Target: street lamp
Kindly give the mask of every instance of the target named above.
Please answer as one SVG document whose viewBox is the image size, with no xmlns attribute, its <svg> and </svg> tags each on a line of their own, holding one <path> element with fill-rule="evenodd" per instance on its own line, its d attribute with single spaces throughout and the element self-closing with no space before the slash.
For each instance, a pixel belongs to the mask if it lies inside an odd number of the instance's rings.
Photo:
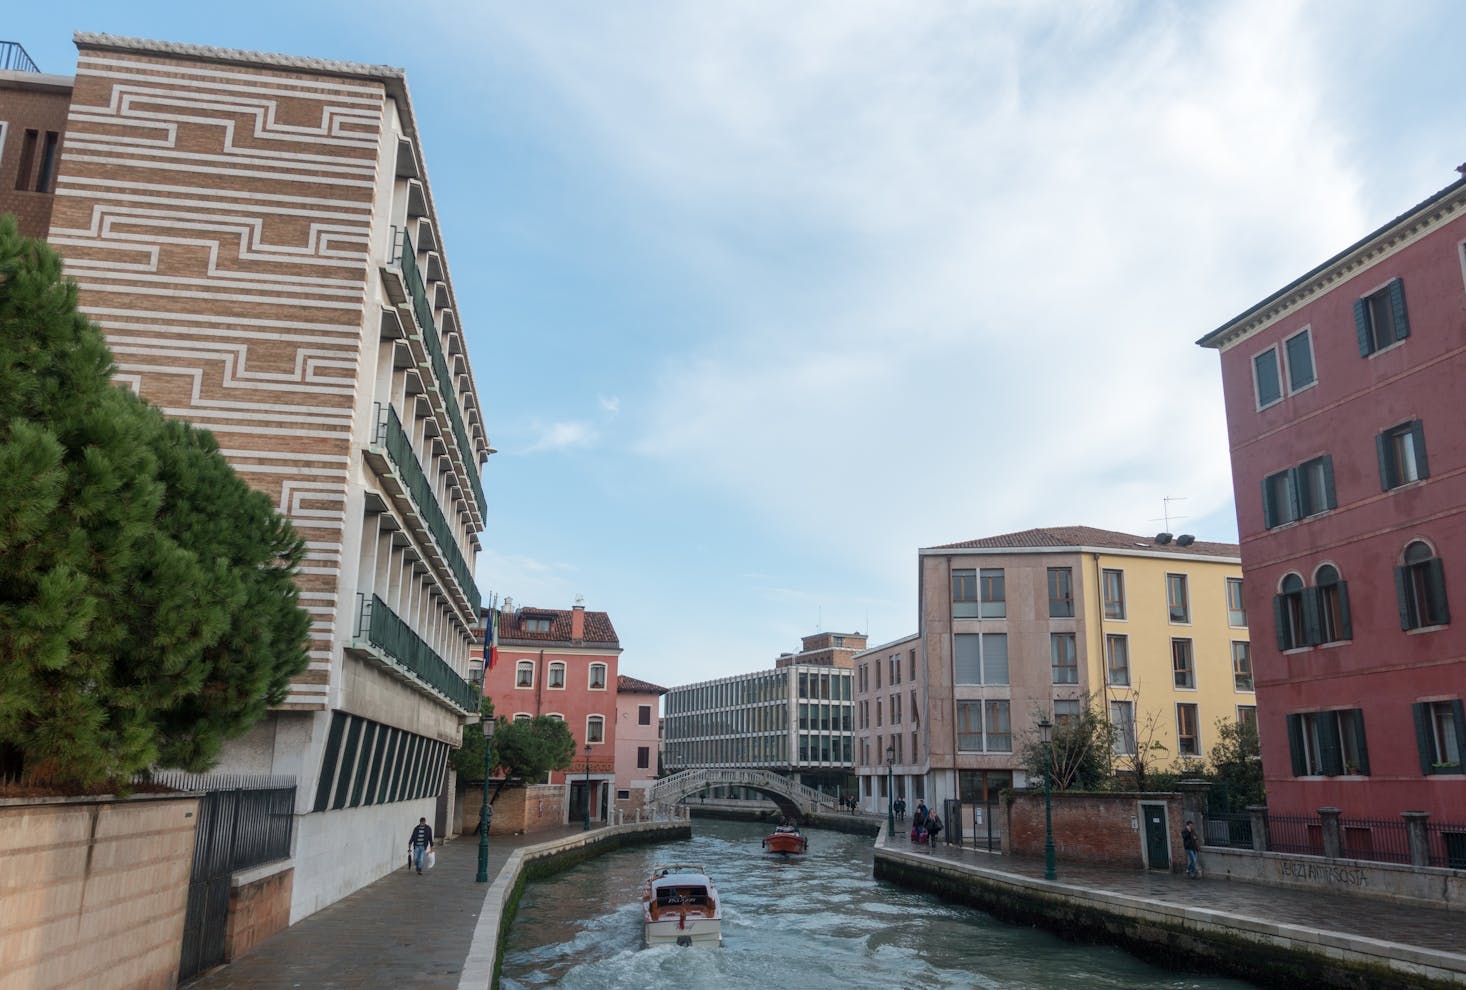
<svg viewBox="0 0 1466 990">
<path fill-rule="evenodd" d="M 893 744 L 886 749 L 888 768 L 888 841 L 894 836 L 894 799 L 893 776 L 893 767 L 895 755 L 895 750 Z"/>
<path fill-rule="evenodd" d="M 491 716 L 483 715 L 480 720 L 485 744 L 484 771 L 480 817 L 480 834 L 476 882 L 484 883 L 488 882 L 488 836 L 492 810 L 489 805 L 489 791 L 491 763 L 491 743 L 496 721 Z"/>
<path fill-rule="evenodd" d="M 1052 743 L 1051 734 L 1053 726 L 1046 715 L 1038 723 L 1044 750 L 1045 823 L 1046 827 L 1045 856 L 1045 866 L 1044 879 L 1048 881 L 1056 880 L 1056 870 L 1051 811 L 1051 796 L 1050 779 L 1052 771 Z"/>
<path fill-rule="evenodd" d="M 591 788 L 590 781 L 590 763 L 591 745 L 588 741 L 584 746 L 585 758 L 585 777 L 586 781 L 585 786 L 585 808 L 584 831 L 589 831 L 590 827 Z"/>
</svg>

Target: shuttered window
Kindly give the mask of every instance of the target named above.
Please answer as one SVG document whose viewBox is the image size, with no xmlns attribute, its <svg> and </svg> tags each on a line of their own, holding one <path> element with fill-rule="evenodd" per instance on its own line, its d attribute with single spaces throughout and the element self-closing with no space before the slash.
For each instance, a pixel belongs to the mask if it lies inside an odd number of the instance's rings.
<svg viewBox="0 0 1466 990">
<path fill-rule="evenodd" d="M 1358 347 L 1362 357 L 1366 357 L 1408 337 L 1409 325 L 1402 280 L 1395 279 L 1382 289 L 1355 302 L 1354 309 Z"/>
<path fill-rule="evenodd" d="M 1421 420 L 1413 420 L 1394 427 L 1377 435 L 1376 442 L 1381 485 L 1381 490 L 1385 491 L 1428 478 L 1429 468 Z"/>
</svg>

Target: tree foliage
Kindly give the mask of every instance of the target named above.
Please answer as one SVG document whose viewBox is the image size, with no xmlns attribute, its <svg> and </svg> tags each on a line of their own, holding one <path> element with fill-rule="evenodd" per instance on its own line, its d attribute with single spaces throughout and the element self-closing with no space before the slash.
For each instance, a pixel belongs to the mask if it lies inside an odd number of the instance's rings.
<svg viewBox="0 0 1466 990">
<path fill-rule="evenodd" d="M 463 728 L 461 747 L 452 753 L 451 764 L 461 781 L 483 781 L 485 765 L 485 751 L 486 741 L 483 735 L 483 727 L 481 723 L 466 724 Z M 481 703 L 481 720 L 494 720 L 494 704 L 491 698 L 484 697 Z M 495 728 L 496 734 L 499 728 L 496 723 Z M 491 768 L 497 763 L 490 763 Z M 494 741 L 497 745 L 497 735 Z"/>
<path fill-rule="evenodd" d="M 495 729 L 494 746 L 497 767 L 502 776 L 498 790 L 511 779 L 528 783 L 540 783 L 550 771 L 569 769 L 575 753 L 575 742 L 564 720 L 544 715 L 537 715 L 530 719 L 514 720 L 500 719 Z"/>
<path fill-rule="evenodd" d="M 1159 709 L 1144 711 L 1139 710 L 1141 699 L 1138 691 L 1132 696 L 1137 713 L 1133 729 L 1134 737 L 1132 751 L 1115 756 L 1116 771 L 1129 776 L 1134 789 L 1143 792 L 1153 789 L 1158 783 L 1170 751 L 1159 739 L 1165 722 L 1166 715 Z"/>
<path fill-rule="evenodd" d="M 1215 803 L 1229 812 L 1241 812 L 1249 805 L 1265 804 L 1265 788 L 1258 733 L 1255 724 L 1220 718 L 1215 722 L 1218 741 L 1210 752 L 1210 775 L 1216 785 L 1214 792 Z"/>
<path fill-rule="evenodd" d="M 1056 719 L 1051 732 L 1052 775 L 1051 784 L 1054 789 L 1097 790 L 1104 786 L 1111 776 L 1111 755 L 1115 730 L 1105 716 L 1098 700 L 1087 693 L 1080 698 L 1080 714 Z M 1045 772 L 1046 754 L 1042 741 L 1037 732 L 1029 730 L 1020 734 L 1020 760 L 1032 779 L 1041 781 Z M 1047 713 L 1036 709 L 1032 719 L 1035 723 Z"/>
<path fill-rule="evenodd" d="M 114 368 L 101 331 L 76 310 L 76 286 L 62 278 L 59 257 L 42 243 L 19 237 L 12 218 L 0 218 L 0 737 L 32 777 L 83 787 L 121 780 L 153 765 L 205 770 L 226 739 L 243 732 L 284 696 L 290 678 L 305 667 L 309 615 L 299 608 L 294 578 L 305 546 L 265 495 L 252 490 L 234 473 L 207 432 L 172 420 L 110 380 Z"/>
</svg>

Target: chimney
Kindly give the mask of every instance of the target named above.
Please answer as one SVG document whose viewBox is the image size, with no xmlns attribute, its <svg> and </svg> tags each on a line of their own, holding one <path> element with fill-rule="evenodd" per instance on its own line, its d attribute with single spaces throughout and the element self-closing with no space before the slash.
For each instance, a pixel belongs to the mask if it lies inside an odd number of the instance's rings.
<svg viewBox="0 0 1466 990">
<path fill-rule="evenodd" d="M 578 642 L 584 640 L 585 608 L 582 596 L 577 596 L 571 615 L 571 640 Z"/>
</svg>

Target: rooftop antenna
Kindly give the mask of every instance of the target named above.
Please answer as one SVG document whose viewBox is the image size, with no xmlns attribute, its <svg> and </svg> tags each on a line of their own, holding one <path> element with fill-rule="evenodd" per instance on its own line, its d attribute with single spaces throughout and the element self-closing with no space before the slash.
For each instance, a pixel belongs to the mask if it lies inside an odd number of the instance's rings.
<svg viewBox="0 0 1466 990">
<path fill-rule="evenodd" d="M 1171 532 L 1171 523 L 1172 519 L 1183 519 L 1188 517 L 1184 515 L 1172 515 L 1170 511 L 1170 502 L 1187 500 L 1189 497 L 1164 496 L 1162 500 L 1163 504 L 1163 517 L 1157 518 L 1153 518 L 1148 521 L 1163 521 L 1165 532 Z"/>
</svg>

